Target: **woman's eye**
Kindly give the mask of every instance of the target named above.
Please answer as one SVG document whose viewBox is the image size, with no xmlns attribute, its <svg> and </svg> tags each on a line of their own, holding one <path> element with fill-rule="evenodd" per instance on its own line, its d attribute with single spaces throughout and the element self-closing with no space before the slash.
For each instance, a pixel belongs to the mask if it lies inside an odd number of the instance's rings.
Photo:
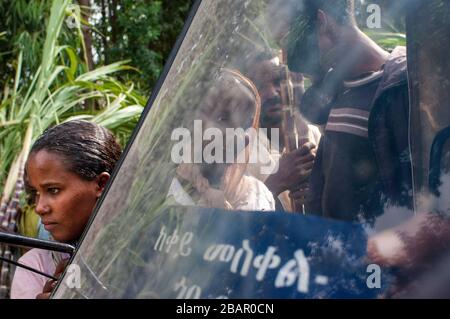
<svg viewBox="0 0 450 319">
<path fill-rule="evenodd" d="M 49 188 L 48 191 L 50 194 L 54 195 L 58 194 L 60 190 L 57 188 Z"/>
</svg>

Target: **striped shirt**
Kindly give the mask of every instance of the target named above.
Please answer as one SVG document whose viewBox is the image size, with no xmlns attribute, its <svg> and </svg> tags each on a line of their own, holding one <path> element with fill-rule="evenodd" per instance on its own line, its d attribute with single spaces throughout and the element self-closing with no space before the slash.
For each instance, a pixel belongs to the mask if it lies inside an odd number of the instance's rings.
<svg viewBox="0 0 450 319">
<path fill-rule="evenodd" d="M 380 81 L 380 75 L 364 83 L 348 86 L 336 99 L 330 112 L 310 180 L 310 194 L 307 208 L 310 213 L 332 218 L 355 221 L 374 217 L 379 211 L 378 169 L 375 159 L 375 155 L 369 141 L 368 134 L 369 118 L 373 100 Z"/>
</svg>

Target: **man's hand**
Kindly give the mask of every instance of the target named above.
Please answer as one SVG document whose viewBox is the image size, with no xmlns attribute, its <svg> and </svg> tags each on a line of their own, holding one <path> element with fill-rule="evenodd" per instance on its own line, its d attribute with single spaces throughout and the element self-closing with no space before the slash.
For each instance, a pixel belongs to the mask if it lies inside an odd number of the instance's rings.
<svg viewBox="0 0 450 319">
<path fill-rule="evenodd" d="M 304 184 L 300 185 L 297 189 L 293 190 L 291 188 L 289 195 L 289 197 L 295 201 L 297 207 L 301 208 L 302 206 L 306 204 L 307 195 L 309 191 L 309 185 L 306 181 Z"/>
<path fill-rule="evenodd" d="M 266 181 L 266 185 L 272 193 L 276 196 L 289 189 L 298 189 L 309 177 L 314 164 L 316 153 L 316 145 L 309 142 L 304 144 L 298 149 L 290 153 L 284 154 L 280 159 L 278 171 L 270 176 Z"/>
<path fill-rule="evenodd" d="M 43 291 L 43 292 L 37 295 L 35 299 L 49 299 L 51 294 L 56 286 L 57 282 L 58 281 L 52 280 L 48 280 L 44 286 Z M 67 266 L 69 259 L 63 259 L 56 267 L 56 271 L 55 269 L 54 277 L 59 279 L 62 274 Z"/>
</svg>

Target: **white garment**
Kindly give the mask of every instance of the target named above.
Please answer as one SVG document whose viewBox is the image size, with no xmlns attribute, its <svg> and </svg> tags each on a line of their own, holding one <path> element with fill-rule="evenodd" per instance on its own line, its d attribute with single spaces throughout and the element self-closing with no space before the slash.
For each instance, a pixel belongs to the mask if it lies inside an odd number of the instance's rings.
<svg viewBox="0 0 450 319">
<path fill-rule="evenodd" d="M 253 145 L 250 149 L 258 152 L 256 163 L 252 162 L 247 165 L 247 174 L 255 177 L 264 183 L 269 176 L 275 173 L 278 168 L 278 164 L 281 157 L 280 149 L 272 147 L 271 143 L 264 131 L 260 131 L 257 137 L 255 137 L 251 140 L 253 144 L 257 144 L 257 146 Z M 321 137 L 320 130 L 314 125 L 303 123 L 303 127 L 307 127 L 307 132 L 303 132 L 298 138 L 305 138 L 310 142 L 314 144 L 318 147 Z M 297 114 L 296 119 L 297 128 L 298 127 L 302 126 L 301 119 Z"/>
<path fill-rule="evenodd" d="M 254 150 L 258 150 L 257 162 L 248 164 L 247 169 L 247 174 L 256 178 L 265 183 L 269 176 L 273 174 L 278 170 L 281 153 L 278 149 L 271 147 L 271 143 L 266 135 L 261 131 L 257 138 L 253 139 L 253 143 L 258 143 L 258 147 L 254 146 L 250 149 Z M 296 112 L 295 114 L 296 124 L 298 128 L 304 128 L 302 132 L 299 133 L 299 138 L 306 138 L 310 142 L 318 146 L 321 138 L 321 134 L 319 128 L 313 125 L 306 123 Z M 289 191 L 285 191 L 277 196 L 286 211 L 290 211 L 291 204 L 290 203 Z M 274 168 L 271 172 L 268 168 Z"/>
<path fill-rule="evenodd" d="M 239 197 L 238 201 L 233 201 L 235 209 L 239 210 L 250 211 L 275 211 L 275 201 L 273 195 L 264 183 L 256 178 L 252 176 L 244 175 L 238 187 L 237 193 Z"/>
<path fill-rule="evenodd" d="M 275 201 L 272 194 L 264 183 L 254 177 L 244 175 L 239 184 L 236 193 L 239 196 L 233 200 L 233 209 L 245 211 L 275 211 Z M 183 188 L 181 184 L 177 178 L 174 178 L 171 183 L 167 197 L 172 196 L 177 203 L 184 206 L 198 206 L 187 192 Z"/>
<path fill-rule="evenodd" d="M 11 288 L 11 299 L 35 299 L 38 294 L 42 293 L 45 283 L 50 279 L 41 275 L 19 267 L 16 267 Z M 53 253 L 51 251 L 39 249 L 32 249 L 26 253 L 19 259 L 19 263 L 40 271 L 49 275 L 54 275 L 58 261 L 71 257 L 67 254 Z"/>
</svg>

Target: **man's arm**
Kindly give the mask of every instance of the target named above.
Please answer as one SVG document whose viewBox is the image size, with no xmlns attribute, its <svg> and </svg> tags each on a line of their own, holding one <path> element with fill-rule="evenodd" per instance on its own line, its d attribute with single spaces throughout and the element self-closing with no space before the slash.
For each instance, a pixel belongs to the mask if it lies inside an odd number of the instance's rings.
<svg viewBox="0 0 450 319">
<path fill-rule="evenodd" d="M 308 180 L 314 165 L 316 146 L 311 143 L 307 143 L 290 153 L 283 154 L 280 159 L 278 171 L 267 178 L 265 184 L 274 195 L 276 197 L 286 190 L 294 189 Z"/>
<path fill-rule="evenodd" d="M 313 169 L 312 170 L 311 175 L 309 179 L 309 188 L 306 194 L 306 199 L 305 206 L 307 214 L 319 215 L 323 215 L 322 202 L 322 197 L 324 185 L 324 178 L 322 166 L 323 156 L 323 137 L 318 148 Z M 292 194 L 295 196 L 295 193 Z"/>
</svg>

